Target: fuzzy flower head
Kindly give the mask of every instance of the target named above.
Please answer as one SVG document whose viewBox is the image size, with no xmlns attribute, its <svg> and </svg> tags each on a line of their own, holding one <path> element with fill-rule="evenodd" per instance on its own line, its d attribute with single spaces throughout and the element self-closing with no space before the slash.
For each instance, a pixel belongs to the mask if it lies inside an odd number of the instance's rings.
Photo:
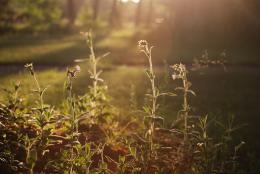
<svg viewBox="0 0 260 174">
<path fill-rule="evenodd" d="M 34 68 L 32 63 L 28 64 L 27 63 L 24 67 L 28 70 L 31 75 L 34 75 Z"/>
<path fill-rule="evenodd" d="M 172 76 L 173 80 L 179 79 L 183 79 L 185 78 L 188 71 L 187 72 L 186 66 L 180 63 L 181 64 L 176 64 L 170 67 L 173 68 L 174 72 Z"/>
<path fill-rule="evenodd" d="M 90 45 L 92 41 L 92 35 L 91 31 L 87 31 L 89 32 L 80 32 L 80 33 L 86 40 L 88 45 Z"/>
<path fill-rule="evenodd" d="M 149 50 L 148 47 L 148 42 L 145 40 L 141 40 L 139 41 L 138 42 L 138 48 L 142 51 L 148 52 L 146 51 Z"/>
<path fill-rule="evenodd" d="M 77 74 L 77 73 L 81 71 L 81 69 L 79 65 L 77 65 L 72 69 L 68 69 L 67 72 L 67 76 L 70 78 L 75 78 Z"/>
</svg>

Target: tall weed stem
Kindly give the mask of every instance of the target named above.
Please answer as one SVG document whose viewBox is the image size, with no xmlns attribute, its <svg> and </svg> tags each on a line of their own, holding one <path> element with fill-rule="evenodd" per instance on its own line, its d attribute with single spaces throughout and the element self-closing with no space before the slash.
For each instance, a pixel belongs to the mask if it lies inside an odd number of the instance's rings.
<svg viewBox="0 0 260 174">
<path fill-rule="evenodd" d="M 184 141 L 186 142 L 188 139 L 188 120 L 190 108 L 188 101 L 188 94 L 190 93 L 194 95 L 195 95 L 195 92 L 190 89 L 191 85 L 192 85 L 190 81 L 189 82 L 187 77 L 188 71 L 185 65 L 180 63 L 181 64 L 176 64 L 172 66 L 174 72 L 172 76 L 173 80 L 180 79 L 181 79 L 182 83 L 182 87 L 177 87 L 176 90 L 180 90 L 183 91 L 183 107 L 181 111 L 183 117 L 184 123 Z"/>
<path fill-rule="evenodd" d="M 145 55 L 148 59 L 149 63 L 149 70 L 146 71 L 148 78 L 149 78 L 152 92 L 152 95 L 150 96 L 152 101 L 150 113 L 151 120 L 150 125 L 150 127 L 147 133 L 148 133 L 149 145 L 150 151 L 152 154 L 153 150 L 153 141 L 155 125 L 156 111 L 157 103 L 157 99 L 159 95 L 157 94 L 158 92 L 155 85 L 155 77 L 152 60 L 152 50 L 153 46 L 149 47 L 148 42 L 144 40 L 140 40 L 142 41 L 139 41 L 139 48 Z"/>
</svg>

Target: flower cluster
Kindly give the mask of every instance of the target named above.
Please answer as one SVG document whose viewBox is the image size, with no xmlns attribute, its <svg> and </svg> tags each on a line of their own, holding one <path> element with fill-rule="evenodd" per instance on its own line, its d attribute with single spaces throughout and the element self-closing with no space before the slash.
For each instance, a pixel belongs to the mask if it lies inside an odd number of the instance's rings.
<svg viewBox="0 0 260 174">
<path fill-rule="evenodd" d="M 77 65 L 72 69 L 68 69 L 67 72 L 67 76 L 72 78 L 76 77 L 76 74 L 81 71 L 81 69 L 79 65 Z"/>
<path fill-rule="evenodd" d="M 138 48 L 143 51 L 145 51 L 149 50 L 148 47 L 148 42 L 145 40 L 141 40 L 139 41 L 138 42 Z"/>
<path fill-rule="evenodd" d="M 32 63 L 28 64 L 27 63 L 24 67 L 29 71 L 31 75 L 34 75 L 34 68 Z"/>
<path fill-rule="evenodd" d="M 181 63 L 180 64 L 176 64 L 170 67 L 173 68 L 174 72 L 172 76 L 173 80 L 179 79 L 183 79 L 185 78 L 188 71 L 187 70 L 185 65 Z"/>
</svg>

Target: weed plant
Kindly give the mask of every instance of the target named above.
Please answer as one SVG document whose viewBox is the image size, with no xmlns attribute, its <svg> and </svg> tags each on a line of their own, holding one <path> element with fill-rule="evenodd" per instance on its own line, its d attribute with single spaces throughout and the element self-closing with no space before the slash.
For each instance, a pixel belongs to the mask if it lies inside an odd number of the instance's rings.
<svg viewBox="0 0 260 174">
<path fill-rule="evenodd" d="M 238 130 L 239 126 L 234 125 L 234 117 L 230 117 L 226 124 L 208 116 L 191 116 L 190 94 L 195 96 L 195 92 L 191 90 L 191 82 L 189 78 L 190 71 L 187 66 L 181 63 L 173 65 L 172 83 L 180 80 L 182 85 L 176 88 L 176 92 L 181 91 L 182 104 L 178 116 L 172 120 L 174 124 L 170 126 L 164 123 L 164 117 L 158 115 L 158 111 L 160 102 L 159 97 L 164 96 L 177 96 L 172 92 L 160 92 L 158 86 L 152 60 L 152 47 L 144 40 L 139 41 L 138 45 L 140 50 L 148 60 L 148 67 L 145 71 L 150 84 L 150 93 L 146 94 L 149 102 L 144 107 L 143 122 L 139 123 L 141 119 L 123 118 L 110 103 L 110 98 L 107 93 L 107 87 L 103 83 L 101 76 L 102 71 L 97 70 L 99 61 L 108 54 L 99 57 L 95 56 L 92 34 L 88 32 L 82 34 L 90 51 L 89 59 L 80 59 L 75 62 L 89 61 L 90 69 L 89 73 L 92 83 L 85 95 L 77 96 L 74 92 L 74 81 L 82 72 L 79 65 L 67 69 L 66 79 L 64 87 L 66 96 L 63 106 L 58 108 L 44 103 L 44 94 L 48 87 L 42 87 L 32 64 L 25 65 L 36 87 L 31 91 L 38 97 L 34 104 L 27 104 L 27 99 L 20 95 L 22 86 L 19 82 L 10 89 L 1 89 L 6 95 L 5 101 L 0 102 L 0 171 L 4 173 L 27 173 L 31 174 L 38 173 L 93 174 L 144 174 L 191 173 L 198 174 L 229 173 L 233 174 L 242 172 L 239 168 L 239 151 L 245 143 L 241 142 L 237 143 L 234 138 L 233 133 Z M 210 60 L 206 51 L 201 58 L 194 61 L 194 69 L 209 67 L 213 65 L 224 65 L 224 60 Z M 131 98 L 131 110 L 138 109 L 134 92 L 130 92 Z M 218 134 L 212 134 L 211 129 L 218 130 Z M 133 91 L 136 84 L 132 84 Z"/>
</svg>

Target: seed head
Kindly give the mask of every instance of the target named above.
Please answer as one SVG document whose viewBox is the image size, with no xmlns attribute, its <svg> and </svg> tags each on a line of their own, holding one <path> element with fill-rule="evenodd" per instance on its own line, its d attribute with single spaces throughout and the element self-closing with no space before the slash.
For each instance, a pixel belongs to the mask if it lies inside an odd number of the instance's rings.
<svg viewBox="0 0 260 174">
<path fill-rule="evenodd" d="M 77 65 L 72 69 L 68 69 L 67 72 L 67 76 L 70 78 L 75 78 L 78 72 L 80 72 L 81 69 L 79 65 Z"/>
<path fill-rule="evenodd" d="M 181 64 L 176 64 L 170 67 L 173 68 L 174 72 L 172 76 L 173 80 L 180 79 L 184 79 L 188 71 L 187 72 L 186 66 L 180 63 Z"/>
<path fill-rule="evenodd" d="M 34 75 L 34 68 L 32 63 L 28 64 L 27 63 L 24 67 L 29 71 L 31 75 Z"/>
<path fill-rule="evenodd" d="M 148 42 L 145 40 L 142 40 L 138 41 L 138 46 L 140 50 L 147 50 L 148 48 Z"/>
</svg>

